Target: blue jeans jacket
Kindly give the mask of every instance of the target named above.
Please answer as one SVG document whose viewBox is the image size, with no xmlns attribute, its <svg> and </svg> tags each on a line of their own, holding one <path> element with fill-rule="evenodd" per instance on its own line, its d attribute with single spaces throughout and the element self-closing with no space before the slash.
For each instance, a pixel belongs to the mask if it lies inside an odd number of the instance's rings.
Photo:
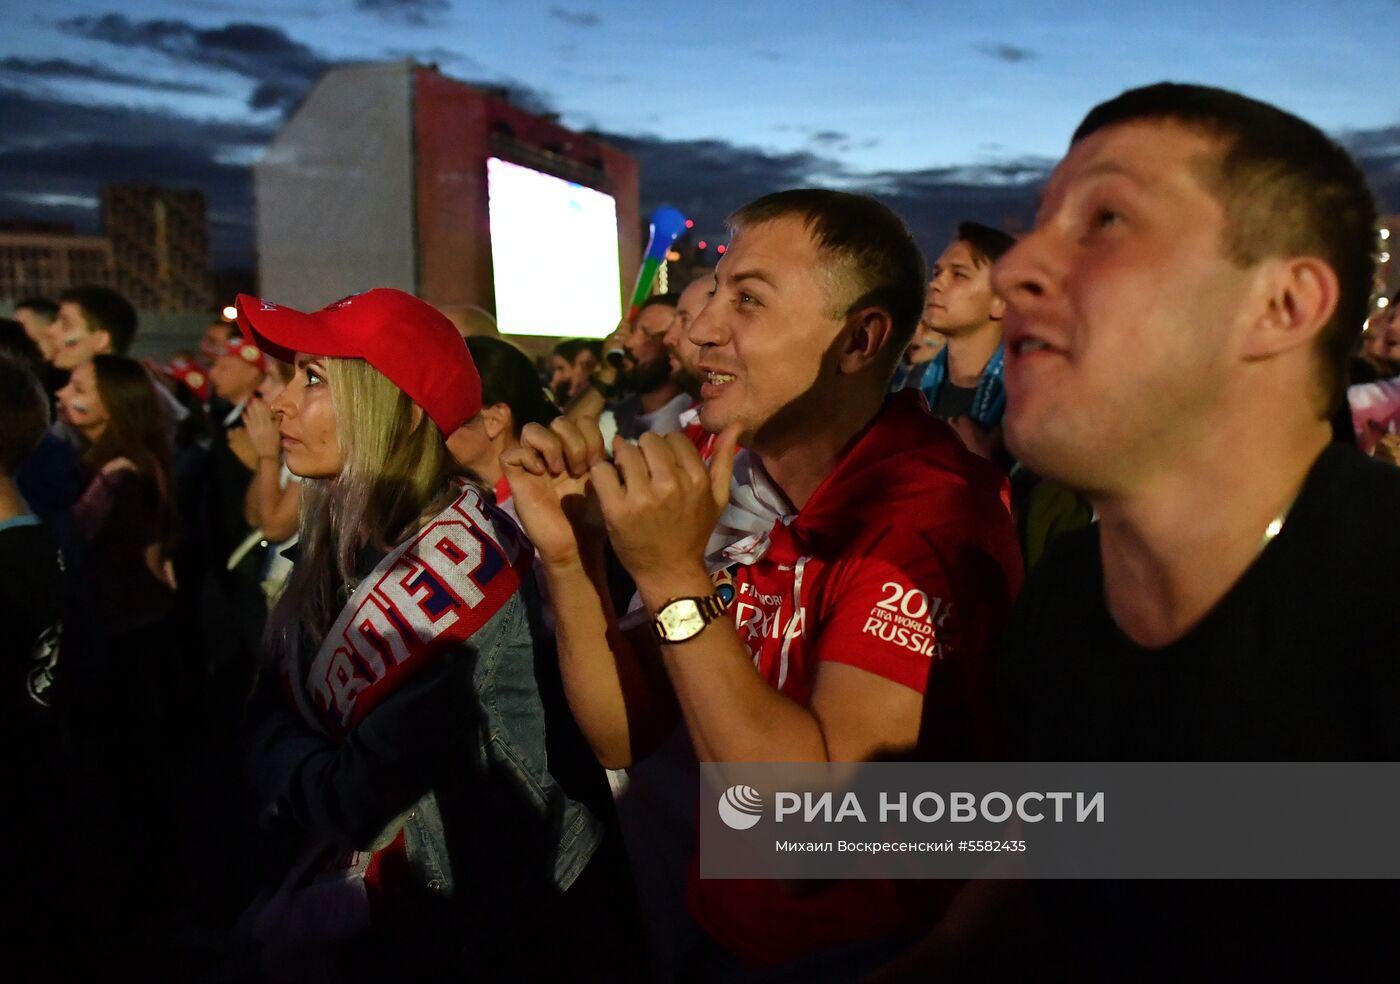
<svg viewBox="0 0 1400 984">
<path fill-rule="evenodd" d="M 374 935 L 459 966 L 487 959 L 503 928 L 565 892 L 583 870 L 603 839 L 602 822 L 569 793 L 551 771 L 545 744 L 549 728 L 569 713 L 551 687 L 541 696 L 541 664 L 553 656 L 534 644 L 525 586 L 459 648 L 399 688 L 375 708 L 339 743 L 309 728 L 278 693 L 265 693 L 257 701 L 251 736 L 250 771 L 265 827 L 303 856 L 309 847 L 375 852 L 402 838 L 402 851 L 390 850 L 381 869 L 382 890 L 371 902 Z"/>
</svg>

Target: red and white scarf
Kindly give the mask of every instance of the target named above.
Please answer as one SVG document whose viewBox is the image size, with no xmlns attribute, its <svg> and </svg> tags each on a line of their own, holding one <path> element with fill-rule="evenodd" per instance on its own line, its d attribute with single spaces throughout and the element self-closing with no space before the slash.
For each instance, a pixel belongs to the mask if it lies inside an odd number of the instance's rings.
<svg viewBox="0 0 1400 984">
<path fill-rule="evenodd" d="M 471 483 L 463 481 L 460 495 L 413 537 L 387 554 L 353 592 L 303 676 L 291 661 L 282 666 L 287 687 L 298 710 L 313 728 L 341 738 L 404 682 L 469 638 L 503 607 L 520 586 L 533 561 L 533 548 L 520 530 Z"/>
</svg>

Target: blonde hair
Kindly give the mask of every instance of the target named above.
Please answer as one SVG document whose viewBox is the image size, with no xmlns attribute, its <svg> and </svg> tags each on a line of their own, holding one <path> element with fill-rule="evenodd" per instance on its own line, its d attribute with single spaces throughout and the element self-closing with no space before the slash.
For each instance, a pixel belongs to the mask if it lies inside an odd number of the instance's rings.
<svg viewBox="0 0 1400 984">
<path fill-rule="evenodd" d="M 266 643 L 273 658 L 292 652 L 300 657 L 317 649 L 366 567 L 417 531 L 425 520 L 443 509 L 452 496 L 451 477 L 453 466 L 442 433 L 402 390 L 367 362 L 359 359 L 329 358 L 323 361 L 344 465 L 334 478 L 304 481 L 300 497 L 298 557 L 284 593 L 269 619 Z"/>
</svg>

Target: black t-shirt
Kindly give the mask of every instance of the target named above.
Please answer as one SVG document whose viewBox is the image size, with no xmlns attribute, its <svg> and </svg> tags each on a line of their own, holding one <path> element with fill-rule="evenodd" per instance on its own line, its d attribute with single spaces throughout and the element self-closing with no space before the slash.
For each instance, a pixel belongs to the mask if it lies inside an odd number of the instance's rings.
<svg viewBox="0 0 1400 984">
<path fill-rule="evenodd" d="M 1064 535 L 1029 576 L 1005 635 L 1002 669 L 1013 747 L 1020 758 L 1046 760 L 1121 760 L 1222 761 L 1271 760 L 1400 760 L 1400 627 L 1393 618 L 1400 595 L 1400 470 L 1370 461 L 1354 449 L 1333 446 L 1320 455 L 1280 533 L 1223 599 L 1184 638 L 1154 651 L 1139 647 L 1118 630 L 1105 608 L 1098 526 Z"/>
<path fill-rule="evenodd" d="M 1282 530 L 1214 609 L 1182 639 L 1154 651 L 1136 645 L 1118 630 L 1105 608 L 1098 526 L 1063 535 L 1030 574 L 1007 627 L 999 670 L 1012 759 L 1035 761 L 1400 761 L 1400 626 L 1394 618 L 1400 593 L 1400 471 L 1371 461 L 1352 448 L 1332 446 L 1318 458 Z M 1250 973 L 1270 968 L 1290 978 L 1302 968 L 1369 979 L 1370 968 L 1395 957 L 1400 888 L 1395 882 L 1165 882 L 1039 883 L 1055 937 L 1080 972 L 1094 978 Z"/>
<path fill-rule="evenodd" d="M 977 390 L 976 387 L 963 387 L 955 385 L 949 379 L 945 379 L 937 392 L 935 404 L 932 408 L 933 415 L 941 419 L 951 420 L 971 415 Z"/>
</svg>

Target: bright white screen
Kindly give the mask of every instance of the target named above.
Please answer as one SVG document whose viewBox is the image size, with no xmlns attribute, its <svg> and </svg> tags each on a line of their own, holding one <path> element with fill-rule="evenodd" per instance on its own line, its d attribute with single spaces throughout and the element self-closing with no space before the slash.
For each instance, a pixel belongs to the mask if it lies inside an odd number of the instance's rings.
<svg viewBox="0 0 1400 984">
<path fill-rule="evenodd" d="M 493 157 L 487 160 L 490 229 L 497 321 L 501 332 L 509 334 L 602 338 L 614 330 L 621 316 L 621 289 L 616 205 L 613 196 Z"/>
</svg>

